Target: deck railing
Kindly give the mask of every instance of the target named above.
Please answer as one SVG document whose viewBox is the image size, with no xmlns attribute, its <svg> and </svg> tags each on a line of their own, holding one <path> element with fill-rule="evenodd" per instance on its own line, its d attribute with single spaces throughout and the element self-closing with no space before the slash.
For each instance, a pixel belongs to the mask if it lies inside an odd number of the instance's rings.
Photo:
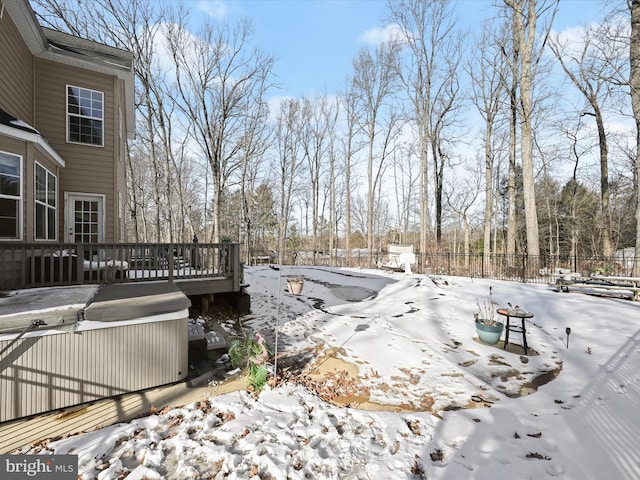
<svg viewBox="0 0 640 480">
<path fill-rule="evenodd" d="M 236 243 L 110 243 L 88 244 L 58 243 L 0 243 L 0 290 L 7 290 L 50 286 L 137 282 L 163 280 L 168 281 L 192 279 L 233 278 L 234 291 L 239 291 L 242 273 L 240 262 L 240 246 Z"/>
</svg>

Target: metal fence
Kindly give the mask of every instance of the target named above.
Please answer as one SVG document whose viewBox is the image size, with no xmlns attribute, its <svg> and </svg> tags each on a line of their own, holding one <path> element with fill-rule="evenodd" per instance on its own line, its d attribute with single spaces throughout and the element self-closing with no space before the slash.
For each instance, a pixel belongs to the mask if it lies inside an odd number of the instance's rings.
<svg viewBox="0 0 640 480">
<path fill-rule="evenodd" d="M 547 255 L 533 256 L 522 254 L 509 255 L 503 254 L 486 254 L 416 253 L 416 263 L 411 266 L 414 273 L 463 276 L 535 283 L 547 283 L 554 274 L 575 272 L 584 276 L 597 275 L 634 276 L 634 256 L 590 257 L 568 256 L 551 256 Z M 335 255 L 303 253 L 297 252 L 296 257 L 290 256 L 287 260 L 290 264 L 294 262 L 300 265 L 327 265 L 345 267 L 367 268 L 369 264 L 369 256 L 365 249 L 346 254 Z M 371 265 L 376 269 L 386 258 L 384 252 L 377 251 L 372 254 Z"/>
</svg>

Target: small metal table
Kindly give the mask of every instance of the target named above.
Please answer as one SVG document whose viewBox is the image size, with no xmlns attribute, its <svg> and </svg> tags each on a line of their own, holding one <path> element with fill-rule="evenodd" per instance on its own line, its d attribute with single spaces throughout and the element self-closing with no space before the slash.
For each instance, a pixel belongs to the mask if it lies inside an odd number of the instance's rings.
<svg viewBox="0 0 640 480">
<path fill-rule="evenodd" d="M 496 310 L 498 314 L 506 317 L 505 334 L 505 340 L 503 349 L 506 349 L 509 342 L 509 332 L 513 331 L 517 333 L 521 333 L 523 337 L 523 346 L 525 355 L 528 355 L 528 347 L 526 335 L 526 329 L 525 320 L 534 317 L 533 313 L 525 311 L 521 309 L 511 309 L 501 308 Z M 521 326 L 515 325 L 510 325 L 510 318 L 521 318 Z"/>
</svg>

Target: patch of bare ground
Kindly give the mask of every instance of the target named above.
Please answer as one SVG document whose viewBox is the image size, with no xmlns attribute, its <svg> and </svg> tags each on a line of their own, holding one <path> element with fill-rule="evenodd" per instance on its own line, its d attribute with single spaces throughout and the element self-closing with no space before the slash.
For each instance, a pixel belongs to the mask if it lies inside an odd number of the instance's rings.
<svg viewBox="0 0 640 480">
<path fill-rule="evenodd" d="M 556 362 L 556 368 L 549 371 L 541 374 L 534 378 L 532 381 L 525 384 L 520 388 L 518 396 L 528 395 L 535 392 L 540 387 L 548 383 L 556 378 L 560 373 L 563 367 L 563 362 Z"/>
<path fill-rule="evenodd" d="M 308 362 L 300 362 L 301 358 L 308 360 L 310 356 L 298 354 L 294 357 L 283 357 L 279 362 L 284 365 L 279 370 L 276 386 L 286 383 L 291 383 L 301 385 L 324 400 L 342 406 L 360 405 L 367 402 L 370 394 L 369 388 L 360 384 L 357 367 L 337 358 L 338 349 L 331 349 L 312 364 Z"/>
<path fill-rule="evenodd" d="M 416 402 L 387 405 L 374 402 L 370 400 L 370 388 L 362 384 L 357 366 L 338 358 L 339 349 L 330 349 L 315 361 L 301 368 L 303 362 L 283 358 L 278 361 L 287 366 L 279 367 L 277 386 L 287 383 L 300 385 L 329 403 L 339 406 L 344 406 L 372 411 L 415 412 L 431 411 L 434 401 L 429 395 L 424 395 Z M 414 375 L 408 375 L 408 378 L 396 379 L 406 381 L 400 387 L 405 388 L 413 382 L 417 381 Z M 395 387 L 383 384 L 379 387 L 384 390 Z M 300 359 L 299 353 L 296 357 Z"/>
</svg>

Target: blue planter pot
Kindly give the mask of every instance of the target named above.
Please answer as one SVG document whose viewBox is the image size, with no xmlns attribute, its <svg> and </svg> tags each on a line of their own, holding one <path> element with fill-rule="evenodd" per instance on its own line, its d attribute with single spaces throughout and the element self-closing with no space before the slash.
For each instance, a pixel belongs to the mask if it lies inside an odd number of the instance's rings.
<svg viewBox="0 0 640 480">
<path fill-rule="evenodd" d="M 496 323 L 492 325 L 486 325 L 481 322 L 481 320 L 475 320 L 476 329 L 480 340 L 481 341 L 486 344 L 493 345 L 497 344 L 500 339 L 504 327 L 504 323 Z"/>
</svg>

